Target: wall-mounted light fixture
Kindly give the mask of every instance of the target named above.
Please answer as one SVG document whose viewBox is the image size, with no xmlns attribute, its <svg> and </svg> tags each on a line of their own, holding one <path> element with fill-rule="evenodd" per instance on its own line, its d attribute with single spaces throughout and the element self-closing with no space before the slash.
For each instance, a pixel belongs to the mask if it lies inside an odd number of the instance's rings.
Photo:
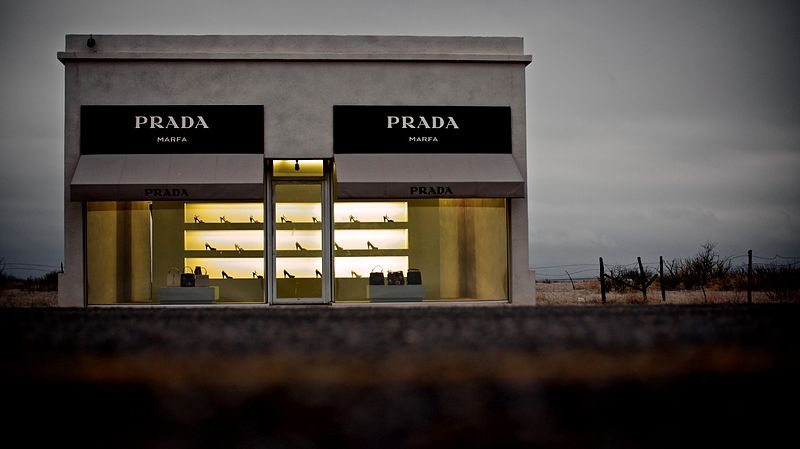
<svg viewBox="0 0 800 449">
<path fill-rule="evenodd" d="M 90 34 L 90 36 L 87 41 L 86 46 L 87 44 L 87 47 L 91 48 L 95 47 L 96 43 L 96 40 L 92 37 L 94 36 Z"/>
</svg>

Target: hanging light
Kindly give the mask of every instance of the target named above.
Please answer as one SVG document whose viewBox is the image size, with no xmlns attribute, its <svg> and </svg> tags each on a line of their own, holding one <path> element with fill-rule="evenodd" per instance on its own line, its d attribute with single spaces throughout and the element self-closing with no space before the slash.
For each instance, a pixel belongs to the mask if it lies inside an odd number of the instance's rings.
<svg viewBox="0 0 800 449">
<path fill-rule="evenodd" d="M 300 167 L 299 160 L 296 160 L 295 163 L 294 167 L 295 171 L 300 171 Z"/>
</svg>

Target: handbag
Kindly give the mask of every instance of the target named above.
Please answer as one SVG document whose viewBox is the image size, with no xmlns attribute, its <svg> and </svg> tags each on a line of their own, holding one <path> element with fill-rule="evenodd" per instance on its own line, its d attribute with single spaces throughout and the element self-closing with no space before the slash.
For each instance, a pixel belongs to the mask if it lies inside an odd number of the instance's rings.
<svg viewBox="0 0 800 449">
<path fill-rule="evenodd" d="M 384 275 L 382 269 L 382 267 L 378 266 L 377 266 L 373 268 L 369 278 L 369 285 L 384 285 Z M 381 272 L 375 272 L 376 267 L 377 268 L 381 268 Z"/>
<path fill-rule="evenodd" d="M 184 273 L 181 273 L 180 278 L 180 287 L 195 287 L 195 274 L 192 272 L 190 267 L 186 267 L 184 267 Z M 185 272 L 187 268 L 189 269 L 189 272 Z"/>
<path fill-rule="evenodd" d="M 199 287 L 208 287 L 210 282 L 209 280 L 209 276 L 205 267 L 196 266 L 194 271 L 195 277 L 195 281 L 194 286 Z"/>
<path fill-rule="evenodd" d="M 422 283 L 421 273 L 419 269 L 413 268 L 409 268 L 407 272 L 407 285 L 421 285 Z"/>
<path fill-rule="evenodd" d="M 176 287 L 180 286 L 181 282 L 181 272 L 177 267 L 173 267 L 168 270 L 166 281 L 166 287 Z"/>
<path fill-rule="evenodd" d="M 404 276 L 402 271 L 389 271 L 387 275 L 388 281 L 388 285 L 404 285 L 405 281 Z"/>
</svg>

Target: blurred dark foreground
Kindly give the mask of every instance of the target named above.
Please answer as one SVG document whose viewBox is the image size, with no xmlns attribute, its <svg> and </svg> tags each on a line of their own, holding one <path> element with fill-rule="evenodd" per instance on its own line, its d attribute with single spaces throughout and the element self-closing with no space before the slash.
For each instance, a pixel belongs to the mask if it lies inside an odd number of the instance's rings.
<svg viewBox="0 0 800 449">
<path fill-rule="evenodd" d="M 795 447 L 800 373 L 800 304 L 763 305 L 522 307 L 502 306 L 451 307 L 123 308 L 61 309 L 0 309 L 0 376 L 3 438 L 22 447 L 179 448 L 578 448 Z"/>
</svg>

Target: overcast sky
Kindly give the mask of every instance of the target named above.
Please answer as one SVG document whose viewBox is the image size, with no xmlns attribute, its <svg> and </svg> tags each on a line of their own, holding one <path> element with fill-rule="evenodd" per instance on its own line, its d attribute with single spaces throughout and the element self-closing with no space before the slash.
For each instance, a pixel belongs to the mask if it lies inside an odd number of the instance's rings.
<svg viewBox="0 0 800 449">
<path fill-rule="evenodd" d="M 55 53 L 64 49 L 65 34 L 332 34 L 521 36 L 534 61 L 527 69 L 527 132 L 532 245 L 531 264 L 542 275 L 563 273 L 565 268 L 540 268 L 568 264 L 595 264 L 601 255 L 608 264 L 629 264 L 639 255 L 646 261 L 693 256 L 706 241 L 716 242 L 722 256 L 736 256 L 752 249 L 757 257 L 800 256 L 800 5 L 799 1 L 671 0 L 544 1 L 396 0 L 179 0 L 1 0 L 0 5 L 0 155 L 0 254 L 9 269 L 24 263 L 57 267 L 63 259 L 63 176 L 64 70 Z M 17 276 L 36 272 L 10 271 Z"/>
</svg>

